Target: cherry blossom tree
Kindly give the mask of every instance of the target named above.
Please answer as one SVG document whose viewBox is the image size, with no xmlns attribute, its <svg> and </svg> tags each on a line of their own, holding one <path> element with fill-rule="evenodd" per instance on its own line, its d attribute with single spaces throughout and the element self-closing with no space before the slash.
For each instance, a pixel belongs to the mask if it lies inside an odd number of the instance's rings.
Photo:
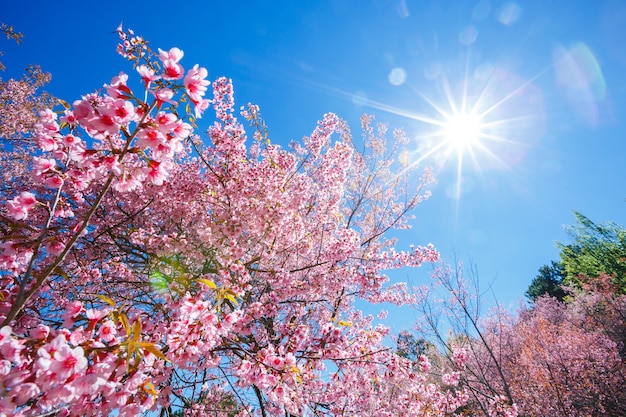
<svg viewBox="0 0 626 417">
<path fill-rule="evenodd" d="M 121 72 L 100 92 L 85 95 L 58 114 L 50 110 L 41 111 L 30 135 L 37 146 L 27 170 L 16 171 L 15 187 L 3 189 L 0 222 L 0 415 L 130 415 L 283 416 L 436 416 L 451 415 L 467 401 L 467 393 L 457 385 L 467 356 L 461 348 L 454 364 L 442 372 L 442 384 L 433 384 L 426 356 L 418 368 L 384 344 L 390 330 L 356 308 L 355 302 L 407 304 L 415 300 L 404 284 L 390 284 L 385 271 L 437 261 L 439 255 L 430 244 L 396 252 L 394 239 L 386 237 L 391 229 L 409 227 L 409 214 L 427 195 L 428 171 L 416 182 L 413 168 L 396 160 L 407 141 L 403 131 L 393 131 L 393 143 L 386 145 L 387 130 L 367 116 L 362 117 L 363 141 L 354 141 L 347 124 L 334 114 L 325 114 L 311 135 L 285 149 L 272 143 L 257 106 L 248 104 L 238 112 L 253 132 L 250 139 L 236 113 L 231 81 L 222 77 L 210 83 L 207 70 L 197 65 L 186 69 L 182 49 L 152 51 L 144 39 L 120 27 L 118 52 L 132 63 L 136 76 Z M 215 114 L 204 141 L 196 132 L 197 121 L 210 107 Z"/>
<path fill-rule="evenodd" d="M 418 313 L 418 320 L 415 325 L 415 329 L 422 338 L 430 341 L 438 348 L 433 355 L 442 363 L 454 363 L 454 348 L 460 346 L 468 352 L 467 368 L 461 376 L 460 384 L 466 389 L 469 399 L 463 411 L 470 415 L 497 417 L 517 417 L 518 409 L 502 359 L 500 350 L 504 341 L 498 338 L 503 333 L 496 330 L 511 323 L 515 318 L 496 304 L 485 318 L 486 308 L 482 300 L 477 271 L 472 267 L 466 272 L 463 264 L 459 261 L 454 267 L 442 261 L 432 270 L 432 285 L 418 288 L 415 306 Z"/>
<path fill-rule="evenodd" d="M 422 315 L 421 327 L 443 347 L 443 357 L 448 359 L 452 356 L 447 351 L 452 341 L 467 348 L 469 355 L 460 383 L 468 392 L 469 399 L 466 409 L 474 415 L 497 416 L 561 416 L 624 415 L 626 399 L 622 388 L 626 382 L 626 370 L 624 356 L 626 296 L 620 295 L 612 276 L 603 274 L 598 278 L 581 279 L 582 288 L 570 288 L 567 303 L 548 296 L 538 297 L 532 308 L 525 308 L 515 314 L 497 306 L 484 317 L 479 288 L 465 277 L 461 267 L 455 268 L 440 267 L 435 270 L 434 278 L 445 296 L 437 300 L 431 295 L 418 304 Z M 445 329 L 451 332 L 452 336 L 446 336 Z M 445 317 L 446 322 L 436 321 Z"/>
<path fill-rule="evenodd" d="M 521 414 L 527 415 L 584 416 L 591 415 L 621 415 L 625 414 L 623 387 L 626 380 L 626 371 L 615 342 L 597 329 L 582 327 L 571 314 L 573 306 L 564 304 L 548 297 L 540 298 L 534 309 L 524 313 L 512 329 L 504 329 L 508 343 L 502 351 L 502 358 Z"/>
</svg>

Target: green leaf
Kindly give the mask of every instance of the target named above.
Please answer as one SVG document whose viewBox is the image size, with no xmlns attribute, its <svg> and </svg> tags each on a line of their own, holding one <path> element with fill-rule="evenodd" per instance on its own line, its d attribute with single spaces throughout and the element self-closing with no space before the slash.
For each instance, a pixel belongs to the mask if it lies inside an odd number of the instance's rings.
<svg viewBox="0 0 626 417">
<path fill-rule="evenodd" d="M 153 271 L 150 275 L 150 282 L 152 286 L 156 291 L 163 292 L 167 290 L 168 288 L 169 283 L 167 277 L 165 277 L 165 275 L 158 271 Z"/>
</svg>

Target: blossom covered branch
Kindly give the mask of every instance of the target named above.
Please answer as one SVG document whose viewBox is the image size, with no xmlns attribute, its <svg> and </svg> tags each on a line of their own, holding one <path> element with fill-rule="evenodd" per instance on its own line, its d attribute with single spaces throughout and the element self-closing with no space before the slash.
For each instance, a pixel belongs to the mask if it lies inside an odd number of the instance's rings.
<svg viewBox="0 0 626 417">
<path fill-rule="evenodd" d="M 44 110 L 31 133 L 38 148 L 27 171 L 16 171 L 21 189 L 2 194 L 0 261 L 0 414 L 30 416 L 50 414 L 133 416 L 158 410 L 163 415 L 286 415 L 451 415 L 468 399 L 457 385 L 464 365 L 463 354 L 443 387 L 433 383 L 424 357 L 420 367 L 392 352 L 384 343 L 389 330 L 358 310 L 354 301 L 409 303 L 414 300 L 403 284 L 389 285 L 385 271 L 437 261 L 439 255 L 430 244 L 396 252 L 384 233 L 393 228 L 408 227 L 408 214 L 428 195 L 424 188 L 430 179 L 428 172 L 411 186 L 410 167 L 400 165 L 385 151 L 383 126 L 375 134 L 369 117 L 363 119 L 367 152 L 358 152 L 346 123 L 334 114 L 326 114 L 310 136 L 288 149 L 272 144 L 256 105 L 241 108 L 241 116 L 255 129 L 249 144 L 245 129 L 236 116 L 232 83 L 224 77 L 209 83 L 207 70 L 197 65 L 185 69 L 182 49 L 152 51 L 142 38 L 120 27 L 118 52 L 132 63 L 140 89 L 134 89 L 131 75 L 121 72 L 99 93 L 87 94 L 59 114 Z M 197 121 L 211 106 L 215 113 L 205 144 L 195 132 Z M 407 142 L 403 132 L 393 132 L 398 147 Z"/>
</svg>

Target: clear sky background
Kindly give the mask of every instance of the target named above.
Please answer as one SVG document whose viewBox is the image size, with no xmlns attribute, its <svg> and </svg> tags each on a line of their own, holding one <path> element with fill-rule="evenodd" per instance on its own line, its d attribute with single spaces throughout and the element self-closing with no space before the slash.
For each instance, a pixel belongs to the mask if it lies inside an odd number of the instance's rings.
<svg viewBox="0 0 626 417">
<path fill-rule="evenodd" d="M 626 1 L 579 1 L 575 0 L 515 1 L 372 0 L 124 2 L 60 1 L 55 2 L 6 0 L 3 4 L 0 19 L 26 35 L 20 46 L 2 39 L 0 46 L 7 69 L 2 78 L 19 77 L 27 65 L 35 62 L 54 75 L 48 91 L 70 102 L 100 87 L 121 70 L 131 72 L 129 65 L 114 52 L 118 39 L 114 31 L 120 22 L 147 38 L 154 49 L 178 46 L 186 53 L 182 63 L 188 68 L 197 62 L 208 69 L 211 80 L 223 75 L 233 79 L 237 104 L 258 103 L 269 127 L 272 142 L 284 144 L 310 133 L 324 113 L 331 111 L 348 120 L 355 135 L 359 135 L 359 116 L 368 112 L 392 128 L 404 128 L 412 138 L 413 158 L 422 166 L 432 166 L 438 180 L 431 199 L 418 208 L 413 230 L 400 235 L 402 243 L 435 244 L 445 258 L 474 262 L 484 286 L 492 285 L 494 295 L 505 305 L 520 300 L 539 267 L 558 257 L 555 241 L 568 241 L 562 226 L 574 222 L 573 209 L 598 222 L 626 223 Z M 477 140 L 458 153 L 439 135 L 442 123 L 454 110 L 483 115 Z M 419 283 L 425 276 L 415 276 L 412 281 Z"/>
</svg>

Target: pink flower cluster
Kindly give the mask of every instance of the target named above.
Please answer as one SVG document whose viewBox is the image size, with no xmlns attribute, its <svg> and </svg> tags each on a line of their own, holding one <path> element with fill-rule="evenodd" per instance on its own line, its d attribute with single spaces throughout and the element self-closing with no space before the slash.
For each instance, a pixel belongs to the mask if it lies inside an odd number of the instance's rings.
<svg viewBox="0 0 626 417">
<path fill-rule="evenodd" d="M 47 213 L 50 219 L 61 222 L 63 218 L 70 218 L 84 206 L 84 197 L 94 192 L 94 186 L 108 179 L 117 191 L 128 192 L 142 188 L 145 183 L 162 186 L 174 166 L 174 156 L 184 152 L 183 142 L 192 132 L 192 126 L 170 110 L 154 111 L 173 98 L 176 87 L 174 83 L 182 78 L 184 73 L 179 62 L 183 55 L 179 49 L 173 48 L 168 52 L 160 51 L 159 57 L 163 60 L 164 70 L 158 74 L 148 63 L 137 68 L 146 82 L 145 86 L 154 97 L 152 102 L 139 100 L 128 85 L 129 76 L 121 73 L 113 78 L 110 84 L 105 85 L 106 95 L 89 94 L 74 103 L 58 121 L 57 114 L 49 110 L 42 111 L 34 128 L 34 139 L 43 153 L 32 158 L 32 175 L 38 184 L 50 190 L 59 190 L 53 205 L 54 210 Z M 206 70 L 196 65 L 186 75 L 183 89 L 196 108 L 196 118 L 208 107 L 208 100 L 203 98 L 208 84 Z M 7 215 L 16 221 L 26 221 L 40 199 L 45 200 L 46 190 L 21 191 L 5 205 Z M 21 251 L 11 241 L 3 243 L 2 264 L 14 270 L 23 270 L 15 263 L 22 263 Z M 48 236 L 46 240 L 49 254 L 60 255 L 68 238 Z M 97 142 L 81 139 L 78 132 L 82 130 L 86 135 Z M 159 79 L 168 82 L 149 84 Z M 140 44 L 138 39 L 130 43 Z M 47 204 L 38 204 L 43 209 Z M 47 215 L 42 210 L 39 215 Z"/>
<path fill-rule="evenodd" d="M 69 307 L 65 324 L 76 328 L 72 331 L 67 329 L 53 330 L 42 324 L 31 330 L 28 339 L 18 337 L 8 325 L 0 328 L 0 384 L 4 391 L 0 404 L 0 415 L 16 415 L 24 416 L 35 415 L 53 410 L 66 415 L 91 415 L 97 409 L 103 414 L 118 408 L 120 415 L 129 416 L 152 407 L 154 403 L 154 396 L 141 384 L 150 378 L 140 370 L 129 375 L 126 365 L 128 360 L 127 349 L 123 347 L 123 331 L 108 318 L 109 310 L 98 311 L 84 309 L 80 303 L 72 303 Z M 86 325 L 73 326 L 84 319 Z M 70 413 L 66 408 L 73 403 Z"/>
<path fill-rule="evenodd" d="M 7 204 L 7 211 L 9 216 L 16 220 L 23 220 L 27 219 L 29 211 L 34 208 L 37 203 L 37 200 L 34 194 L 30 192 L 21 192 L 18 196 L 11 200 Z"/>
<path fill-rule="evenodd" d="M 488 413 L 489 417 L 518 417 L 518 410 L 515 404 L 510 404 L 505 396 L 495 396 L 491 401 L 489 405 Z"/>
</svg>

